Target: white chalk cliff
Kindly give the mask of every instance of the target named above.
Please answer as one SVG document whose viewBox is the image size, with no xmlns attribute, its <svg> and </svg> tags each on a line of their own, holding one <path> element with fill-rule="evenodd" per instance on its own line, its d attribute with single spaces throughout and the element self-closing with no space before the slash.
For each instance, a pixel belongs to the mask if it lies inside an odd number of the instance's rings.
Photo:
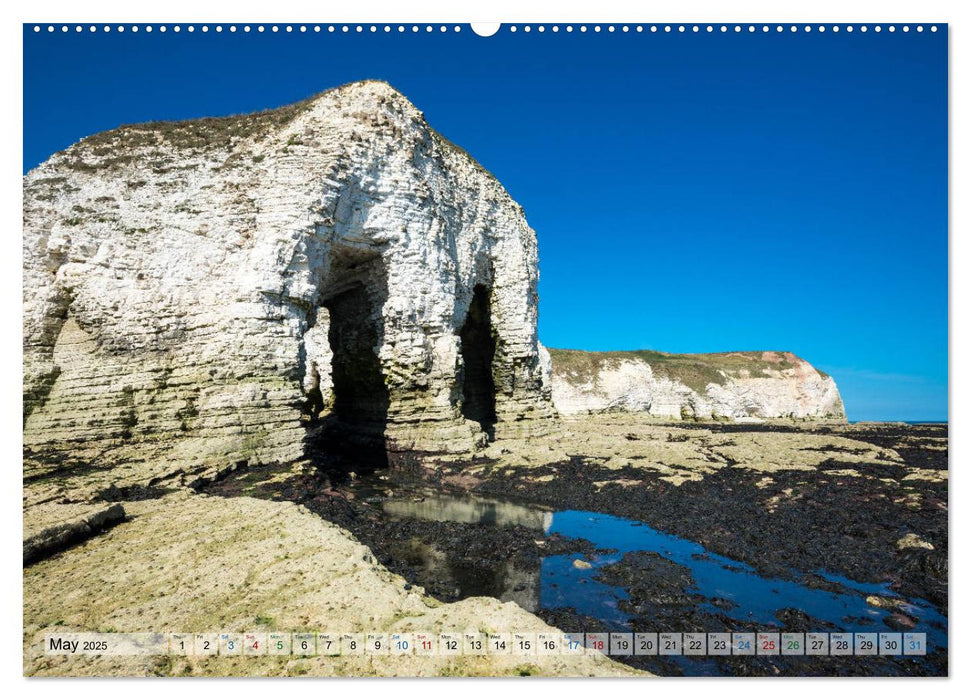
<svg viewBox="0 0 971 700">
<path fill-rule="evenodd" d="M 644 413 L 660 419 L 709 419 L 743 421 L 757 419 L 777 419 L 845 420 L 844 408 L 834 380 L 790 352 L 738 352 L 684 355 L 645 351 L 623 352 L 588 352 L 572 350 L 550 350 L 553 400 L 557 411 L 564 415 L 617 411 Z"/>
<path fill-rule="evenodd" d="M 29 172 L 24 179 L 24 443 L 27 456 L 55 462 L 67 455 L 84 463 L 150 465 L 153 471 L 300 459 L 324 444 L 402 454 L 412 450 L 464 452 L 495 437 L 543 434 L 555 415 L 625 409 L 664 418 L 842 418 L 842 405 L 833 380 L 788 353 L 733 353 L 705 356 L 554 351 L 552 361 L 537 339 L 537 242 L 521 208 L 475 159 L 434 131 L 410 101 L 384 82 L 365 81 L 336 88 L 295 105 L 251 115 L 125 126 L 86 138 Z"/>
<path fill-rule="evenodd" d="M 24 179 L 24 441 L 28 451 L 66 451 L 193 464 L 299 459 L 320 422 L 335 417 L 344 432 L 384 436 L 391 450 L 463 449 L 500 435 L 538 430 L 553 414 L 539 361 L 537 336 L 537 243 L 521 208 L 479 163 L 434 131 L 408 99 L 383 82 L 365 81 L 337 88 L 295 105 L 255 115 L 127 126 L 88 137 L 32 170 Z"/>
</svg>

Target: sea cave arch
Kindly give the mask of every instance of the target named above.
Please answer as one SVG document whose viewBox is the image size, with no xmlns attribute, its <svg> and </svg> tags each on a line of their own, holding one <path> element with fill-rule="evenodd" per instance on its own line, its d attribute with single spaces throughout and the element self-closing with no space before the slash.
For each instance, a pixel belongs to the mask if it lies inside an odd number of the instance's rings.
<svg viewBox="0 0 971 700">
<path fill-rule="evenodd" d="M 387 296 L 385 267 L 379 256 L 362 257 L 344 254 L 335 256 L 326 286 L 322 284 L 315 321 L 305 334 L 306 376 L 304 383 L 311 422 L 308 439 L 316 456 L 337 457 L 348 471 L 366 471 L 387 467 L 386 432 L 390 402 L 390 394 L 378 350 L 383 336 L 382 305 Z"/>
<path fill-rule="evenodd" d="M 490 439 L 494 438 L 497 419 L 496 408 L 496 388 L 493 369 L 496 351 L 496 340 L 492 323 L 491 292 L 484 284 L 475 286 L 466 319 L 460 330 L 460 348 L 462 360 L 461 385 L 462 391 L 461 414 L 467 419 L 477 422 Z"/>
</svg>

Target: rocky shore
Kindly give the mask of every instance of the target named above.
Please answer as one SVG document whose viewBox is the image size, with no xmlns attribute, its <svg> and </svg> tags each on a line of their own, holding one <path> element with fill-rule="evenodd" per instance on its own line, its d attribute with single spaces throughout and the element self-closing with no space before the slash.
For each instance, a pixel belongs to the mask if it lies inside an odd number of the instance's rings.
<svg viewBox="0 0 971 700">
<path fill-rule="evenodd" d="M 778 424 L 756 426 L 659 424 L 618 415 L 566 421 L 558 441 L 493 445 L 473 463 L 430 457 L 407 473 L 348 479 L 335 472 L 294 472 L 292 465 L 239 473 L 204 488 L 207 493 L 233 498 L 243 495 L 300 502 L 326 520 L 341 524 L 372 549 L 379 562 L 439 599 L 451 602 L 478 593 L 516 602 L 562 630 L 617 631 L 609 622 L 571 608 L 543 605 L 553 593 L 541 576 L 542 563 L 566 556 L 581 568 L 589 561 L 614 561 L 590 573 L 599 582 L 624 589 L 627 598 L 618 604 L 634 631 L 867 630 L 875 623 L 893 631 L 924 630 L 933 623 L 946 641 L 947 595 L 947 427 L 942 425 L 868 424 Z M 596 512 L 628 518 L 703 547 L 708 556 L 725 557 L 751 568 L 760 581 L 790 582 L 806 590 L 856 596 L 870 619 L 818 620 L 797 606 L 775 610 L 771 624 L 740 623 L 730 599 L 708 600 L 698 594 L 691 570 L 653 552 L 634 551 L 618 557 L 585 539 L 548 533 L 551 514 L 566 511 Z M 947 673 L 947 650 L 938 646 L 927 659 L 867 659 L 838 657 L 710 660 L 692 663 L 654 658 L 622 659 L 629 667 L 664 675 L 942 675 Z M 528 521 L 511 503 L 521 503 L 546 517 L 546 531 Z M 933 619 L 920 619 L 911 601 L 923 601 Z M 449 494 L 453 513 L 441 515 L 443 494 Z M 472 502 L 482 511 L 495 506 L 488 518 L 475 515 Z M 423 503 L 440 513 L 430 516 Z"/>
<path fill-rule="evenodd" d="M 886 587 L 866 596 L 866 604 L 889 630 L 928 629 L 910 605 L 921 600 L 942 619 L 947 640 L 947 427 L 942 425 L 777 423 L 772 425 L 660 424 L 624 414 L 567 420 L 549 440 L 499 440 L 475 454 L 418 454 L 395 470 L 348 475 L 346 461 L 329 459 L 237 468 L 189 486 L 174 480 L 121 489 L 101 470 L 28 482 L 25 521 L 77 520 L 76 512 L 119 504 L 126 519 L 24 569 L 26 674 L 289 674 L 334 675 L 514 674 L 575 675 L 649 672 L 657 674 L 947 674 L 946 647 L 921 660 L 877 658 L 732 659 L 698 665 L 653 658 L 551 657 L 526 668 L 512 661 L 487 657 L 412 659 L 402 662 L 321 657 L 300 660 L 244 659 L 89 660 L 44 656 L 37 648 L 44 633 L 61 630 L 289 630 L 380 627 L 398 631 L 509 627 L 595 631 L 616 629 L 608 621 L 569 607 L 551 606 L 543 565 L 564 558 L 596 583 L 624 590 L 618 614 L 639 631 L 739 629 L 729 603 L 700 598 L 690 569 L 650 552 L 613 553 L 580 534 L 568 537 L 548 530 L 557 512 L 588 511 L 631 519 L 703 547 L 712 556 L 729 557 L 767 580 L 790 581 L 811 590 L 853 593 L 852 583 Z M 836 628 L 831 621 L 815 620 L 797 607 L 777 611 L 775 627 L 785 632 Z M 871 622 L 847 620 L 850 629 Z"/>
<path fill-rule="evenodd" d="M 411 632 L 522 630 L 532 632 L 553 631 L 552 627 L 513 603 L 478 597 L 445 604 L 376 562 L 373 553 L 347 532 L 296 505 L 242 497 L 226 499 L 180 491 L 152 499 L 125 504 L 129 520 L 92 539 L 24 569 L 24 675 L 117 676 L 201 675 L 212 676 L 385 676 L 500 675 L 596 676 L 626 674 L 626 668 L 602 656 L 550 657 L 485 656 L 227 657 L 74 657 L 43 654 L 43 640 L 46 634 L 71 631 L 122 632 L 312 631 L 357 632 L 377 630 Z"/>
<path fill-rule="evenodd" d="M 789 352 L 756 352 L 680 355 L 649 351 L 598 353 L 544 349 L 538 339 L 538 245 L 522 209 L 483 166 L 432 128 L 423 113 L 387 83 L 364 80 L 327 91 L 300 103 L 252 115 L 126 126 L 82 139 L 24 176 L 24 375 L 23 379 L 24 671 L 27 675 L 458 675 L 804 674 L 947 674 L 947 426 L 848 425 L 834 380 Z M 928 659 L 674 661 L 577 656 L 198 658 L 45 656 L 41 641 L 49 632 L 458 631 L 725 630 L 743 624 L 798 630 L 854 627 L 931 630 L 935 647 Z M 762 588 L 774 606 L 740 619 L 746 604 L 706 589 L 699 566 Z"/>
</svg>

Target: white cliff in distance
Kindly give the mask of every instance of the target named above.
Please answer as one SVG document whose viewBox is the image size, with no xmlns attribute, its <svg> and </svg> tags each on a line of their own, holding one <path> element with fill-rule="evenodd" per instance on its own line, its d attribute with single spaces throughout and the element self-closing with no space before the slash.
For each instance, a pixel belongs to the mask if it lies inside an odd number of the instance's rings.
<svg viewBox="0 0 971 700">
<path fill-rule="evenodd" d="M 703 354 L 676 354 L 648 351 L 614 352 L 591 352 L 550 349 L 553 399 L 557 411 L 564 415 L 618 411 L 641 413 L 661 419 L 686 419 L 742 421 L 764 419 L 845 420 L 844 408 L 834 379 L 789 352 L 734 352 Z"/>
<path fill-rule="evenodd" d="M 288 107 L 249 115 L 125 126 L 87 137 L 29 172 L 24 179 L 24 456 L 55 462 L 67 456 L 83 464 L 143 464 L 159 471 L 301 459 L 319 448 L 352 447 L 355 454 L 398 455 L 413 451 L 463 452 L 497 438 L 542 435 L 556 415 L 620 409 L 666 418 L 842 418 L 842 405 L 834 382 L 791 354 L 761 353 L 679 356 L 657 353 L 546 353 L 537 339 L 538 242 L 519 205 L 475 159 L 437 133 L 406 98 L 384 82 L 366 81 L 342 86 Z"/>
</svg>

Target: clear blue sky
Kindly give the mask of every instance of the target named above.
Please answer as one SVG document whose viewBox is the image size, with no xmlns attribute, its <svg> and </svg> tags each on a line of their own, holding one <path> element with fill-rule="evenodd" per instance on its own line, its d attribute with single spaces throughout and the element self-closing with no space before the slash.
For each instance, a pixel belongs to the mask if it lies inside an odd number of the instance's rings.
<svg viewBox="0 0 971 700">
<path fill-rule="evenodd" d="M 24 171 L 84 136 L 125 123 L 238 113 L 286 104 L 338 84 L 365 78 L 386 79 L 411 99 L 435 127 L 489 168 L 523 206 L 541 244 L 540 337 L 547 346 L 595 350 L 647 348 L 678 352 L 766 349 L 790 350 L 836 376 L 851 419 L 947 419 L 947 29 L 933 33 L 789 33 L 501 33 L 486 40 L 469 32 L 386 34 L 159 33 L 35 34 L 29 24 L 24 31 Z"/>
</svg>

